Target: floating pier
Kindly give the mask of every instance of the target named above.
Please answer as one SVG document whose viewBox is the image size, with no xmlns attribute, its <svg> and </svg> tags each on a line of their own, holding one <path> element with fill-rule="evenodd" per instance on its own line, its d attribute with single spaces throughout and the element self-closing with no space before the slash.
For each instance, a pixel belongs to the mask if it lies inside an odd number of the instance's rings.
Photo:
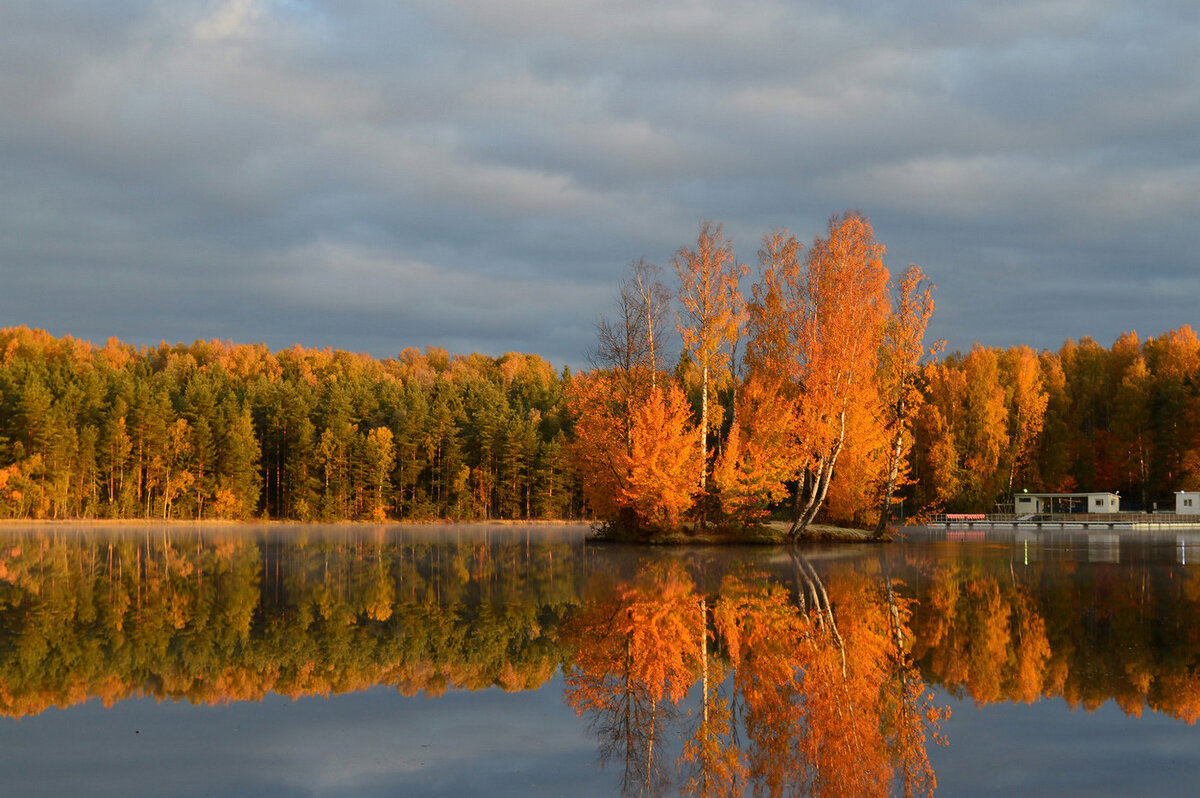
<svg viewBox="0 0 1200 798">
<path fill-rule="evenodd" d="M 959 514 L 952 513 L 935 516 L 929 525 L 949 529 L 968 530 L 981 529 L 1039 529 L 1076 530 L 1101 529 L 1135 531 L 1163 531 L 1200 529 L 1200 516 L 1181 516 L 1173 514 L 1116 513 L 1030 514 L 1019 516 L 1008 514 Z"/>
</svg>

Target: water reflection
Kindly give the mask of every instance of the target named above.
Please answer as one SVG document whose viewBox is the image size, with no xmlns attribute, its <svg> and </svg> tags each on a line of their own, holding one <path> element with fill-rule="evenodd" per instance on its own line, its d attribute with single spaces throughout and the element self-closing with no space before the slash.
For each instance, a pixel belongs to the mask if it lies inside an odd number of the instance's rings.
<svg viewBox="0 0 1200 798">
<path fill-rule="evenodd" d="M 1187 558 L 1175 537 L 1096 541 L 1094 535 L 1057 535 L 1038 540 L 1031 550 L 1029 539 L 1012 539 L 1010 557 L 984 556 L 965 547 L 951 557 L 942 552 L 907 556 L 899 571 L 915 587 L 914 654 L 927 678 L 982 705 L 1002 701 L 1029 703 L 1045 697 L 1063 698 L 1070 706 L 1092 710 L 1113 699 L 1127 715 L 1138 716 L 1147 708 L 1194 724 L 1200 712 L 1200 571 L 1171 565 Z"/>
<path fill-rule="evenodd" d="M 562 655 L 556 633 L 563 613 L 579 599 L 578 546 L 533 539 L 494 544 L 488 540 L 396 539 L 366 529 L 288 538 L 232 531 L 186 534 L 173 529 L 124 534 L 45 531 L 5 532 L 0 539 L 0 714 L 21 716 L 98 697 L 108 703 L 137 694 L 209 704 L 260 698 L 270 691 L 290 696 L 347 692 L 379 684 L 395 685 L 405 693 L 497 685 L 522 690 L 542 684 L 556 672 Z"/>
<path fill-rule="evenodd" d="M 567 677 L 567 700 L 592 722 L 605 760 L 620 761 L 626 794 L 655 794 L 681 769 L 686 795 L 742 795 L 749 787 L 757 794 L 886 795 L 896 779 L 908 794 L 930 794 L 935 783 L 925 750 L 927 730 L 935 733 L 944 712 L 936 708 L 906 654 L 908 607 L 876 573 L 843 569 L 826 586 L 805 557 L 792 555 L 801 588 L 795 592 L 761 574 L 726 575 L 713 595 L 701 593 L 680 563 L 648 566 L 628 582 L 601 581 L 591 587 L 580 611 L 567 620 L 564 638 L 577 651 Z M 665 761 L 663 741 L 673 735 L 686 740 L 678 767 Z M 696 711 L 684 714 L 679 705 L 699 680 L 701 693 Z"/>
<path fill-rule="evenodd" d="M 284 696 L 327 695 L 387 684 L 407 694 L 498 686 L 510 691 L 540 688 L 562 671 L 567 702 L 588 722 L 601 756 L 631 794 L 654 794 L 673 781 L 690 795 L 931 792 L 935 784 L 926 747 L 943 717 L 925 685 L 937 684 L 980 705 L 1058 697 L 1087 710 L 1113 699 L 1131 716 L 1148 708 L 1192 723 L 1200 714 L 1200 578 L 1193 567 L 1196 540 L 1093 541 L 1085 536 L 1032 536 L 800 553 L 765 549 L 664 551 L 588 546 L 580 533 L 553 529 L 227 528 L 140 527 L 136 529 L 0 528 L 0 713 L 16 718 L 98 697 L 108 704 L 133 695 L 206 704 Z"/>
</svg>

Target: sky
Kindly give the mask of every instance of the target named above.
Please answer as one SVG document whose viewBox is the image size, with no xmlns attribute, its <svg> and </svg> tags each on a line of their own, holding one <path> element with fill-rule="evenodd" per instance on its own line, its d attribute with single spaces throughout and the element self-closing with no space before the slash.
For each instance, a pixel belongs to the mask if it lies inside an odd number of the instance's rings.
<svg viewBox="0 0 1200 798">
<path fill-rule="evenodd" d="M 672 274 L 671 255 L 694 242 L 702 220 L 721 222 L 739 260 L 755 266 L 762 234 L 785 227 L 806 242 L 823 232 L 830 216 L 854 208 L 870 217 L 893 272 L 918 264 L 938 286 L 931 333 L 954 349 L 1025 344 L 1041 349 L 1089 335 L 1107 347 L 1123 330 L 1153 336 L 1200 318 L 1200 3 L 1113 0 L 845 2 L 562 0 L 109 1 L 87 4 L 8 0 L 0 5 L 0 326 L 26 325 L 101 343 L 111 336 L 138 345 L 202 339 L 348 349 L 387 358 L 410 346 L 485 353 L 536 352 L 558 364 L 582 365 L 627 264 L 643 256 Z"/>
</svg>

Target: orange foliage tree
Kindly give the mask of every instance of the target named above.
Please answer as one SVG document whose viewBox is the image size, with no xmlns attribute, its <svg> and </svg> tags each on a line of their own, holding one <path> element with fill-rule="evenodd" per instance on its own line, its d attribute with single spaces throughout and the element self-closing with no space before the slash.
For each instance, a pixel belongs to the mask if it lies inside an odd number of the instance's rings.
<svg viewBox="0 0 1200 798">
<path fill-rule="evenodd" d="M 1009 385 L 1009 442 L 1008 461 L 1009 471 L 1006 494 L 1011 494 L 1016 476 L 1032 462 L 1044 422 L 1045 413 L 1049 397 L 1044 387 L 1038 357 L 1029 347 L 1021 346 L 1010 349 L 1001 359 L 1001 367 L 1011 375 L 1005 380 Z"/>
<path fill-rule="evenodd" d="M 1113 357 L 1121 361 L 1118 374 L 1114 374 L 1117 383 L 1113 401 L 1110 442 L 1112 449 L 1112 459 L 1117 465 L 1123 483 L 1136 485 L 1142 506 L 1148 506 L 1149 500 L 1150 467 L 1152 459 L 1151 425 L 1151 377 L 1135 333 L 1125 333 L 1112 346 Z"/>
<path fill-rule="evenodd" d="M 784 231 L 765 236 L 760 258 L 763 272 L 749 305 L 747 360 L 752 374 L 778 375 L 797 405 L 797 424 L 793 431 L 800 444 L 795 478 L 798 484 L 788 536 L 793 539 L 803 533 L 822 508 L 840 454 L 847 443 L 847 416 L 852 405 L 863 405 L 875 392 L 878 358 L 889 310 L 887 293 L 888 273 L 882 262 L 884 247 L 876 241 L 868 219 L 859 213 L 850 212 L 830 219 L 827 237 L 815 239 L 801 266 L 799 243 Z"/>
<path fill-rule="evenodd" d="M 798 454 L 794 435 L 796 407 L 781 388 L 756 376 L 746 382 L 737 396 L 735 417 L 722 452 L 714 464 L 713 481 L 725 513 L 735 518 L 753 522 L 766 516 L 771 505 L 785 498 L 787 494 L 786 481 L 794 475 Z"/>
<path fill-rule="evenodd" d="M 699 488 L 693 479 L 699 455 L 693 444 L 695 431 L 690 421 L 690 409 L 682 390 L 676 386 L 652 387 L 645 399 L 626 402 L 614 395 L 612 373 L 594 371 L 571 382 L 569 404 L 576 417 L 575 439 L 571 445 L 572 461 L 582 481 L 586 499 L 598 518 L 643 529 L 667 529 L 677 527 Z"/>
<path fill-rule="evenodd" d="M 626 465 L 627 480 L 622 487 L 621 500 L 626 507 L 632 508 L 642 522 L 657 528 L 670 528 L 678 526 L 683 511 L 690 507 L 697 489 L 693 477 L 700 455 L 688 440 L 694 440 L 694 428 L 690 421 L 690 409 L 682 390 L 673 384 L 666 389 L 654 386 L 646 400 L 634 408 L 631 431 L 631 444 Z"/>
<path fill-rule="evenodd" d="M 846 409 L 846 444 L 838 458 L 837 469 L 830 480 L 824 511 L 826 518 L 858 528 L 870 529 L 876 526 L 881 501 L 880 497 L 886 483 L 891 447 L 883 403 L 872 384 L 864 385 L 859 399 Z"/>
<path fill-rule="evenodd" d="M 1004 459 L 1009 450 L 1008 410 L 1004 385 L 1000 381 L 999 358 L 995 350 L 976 345 L 966 357 L 956 353 L 927 369 L 925 375 L 927 382 L 926 407 L 921 408 L 917 424 L 922 451 L 917 461 L 923 466 L 920 477 L 925 486 L 921 492 L 927 502 L 990 509 L 1008 479 L 1003 472 Z"/>
<path fill-rule="evenodd" d="M 580 476 L 585 498 L 593 513 L 600 519 L 615 520 L 620 513 L 622 488 L 626 479 L 625 464 L 629 455 L 629 443 L 627 406 L 614 392 L 616 379 L 610 372 L 594 371 L 576 377 L 568 386 L 568 410 L 577 419 L 569 449 L 571 464 Z"/>
<path fill-rule="evenodd" d="M 912 441 L 911 426 L 923 399 L 918 383 L 922 359 L 936 355 L 941 350 L 943 341 L 927 348 L 924 343 L 924 335 L 934 309 L 932 293 L 934 287 L 919 268 L 910 265 L 901 277 L 894 309 L 886 325 L 880 359 L 880 389 L 884 424 L 891 441 L 886 457 L 886 467 L 879 504 L 879 518 L 875 528 L 875 537 L 882 537 L 885 533 L 895 490 L 907 475 L 905 460 Z"/>
</svg>

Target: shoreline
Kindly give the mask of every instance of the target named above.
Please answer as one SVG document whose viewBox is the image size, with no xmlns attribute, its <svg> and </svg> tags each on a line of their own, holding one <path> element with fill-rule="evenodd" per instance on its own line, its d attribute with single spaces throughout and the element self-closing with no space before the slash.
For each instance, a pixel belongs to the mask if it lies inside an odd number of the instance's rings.
<svg viewBox="0 0 1200 798">
<path fill-rule="evenodd" d="M 784 538 L 790 524 L 786 522 L 775 521 L 749 528 L 730 528 L 714 527 L 700 531 L 684 530 L 653 534 L 636 531 L 595 532 L 588 538 L 590 542 L 650 546 L 704 546 L 708 545 L 779 546 L 792 545 Z M 892 542 L 893 536 L 875 539 L 873 532 L 859 528 L 841 527 L 825 524 L 809 524 L 805 535 L 796 540 L 794 544 L 819 543 L 848 543 L 867 544 Z"/>
<path fill-rule="evenodd" d="M 145 518 L 129 519 L 100 519 L 75 518 L 71 519 L 0 519 L 0 528 L 7 526 L 66 526 L 75 525 L 98 526 L 264 526 L 343 526 L 352 527 L 457 526 L 480 525 L 513 526 L 535 525 L 540 526 L 593 526 L 595 522 L 589 520 L 571 519 L 560 520 L 554 519 L 483 519 L 461 520 L 446 519 L 369 521 L 365 520 L 305 521 L 286 519 L 149 519 Z"/>
<path fill-rule="evenodd" d="M 638 532 L 623 533 L 603 532 L 596 521 L 576 519 L 482 519 L 462 520 L 444 519 L 371 521 L 363 520 L 307 521 L 279 519 L 112 519 L 0 519 L 0 530 L 18 528 L 157 528 L 170 527 L 182 529 L 219 528 L 232 530 L 259 527 L 294 528 L 337 527 L 360 529 L 491 526 L 496 527 L 565 527 L 588 528 L 586 539 L 591 543 L 648 546 L 790 546 L 784 536 L 790 523 L 775 521 L 749 528 L 711 527 L 699 532 L 686 530 L 648 535 Z M 891 536 L 876 540 L 869 530 L 823 524 L 810 524 L 806 535 L 795 544 L 818 543 L 870 544 L 892 542 Z"/>
</svg>

